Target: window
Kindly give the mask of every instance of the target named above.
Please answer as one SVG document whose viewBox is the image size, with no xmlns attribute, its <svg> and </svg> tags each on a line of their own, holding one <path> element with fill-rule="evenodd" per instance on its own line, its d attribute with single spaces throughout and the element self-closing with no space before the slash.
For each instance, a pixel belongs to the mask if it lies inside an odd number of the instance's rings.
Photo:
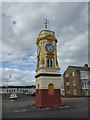
<svg viewBox="0 0 90 120">
<path fill-rule="evenodd" d="M 72 76 L 74 77 L 75 76 L 75 72 L 72 72 Z"/>
<path fill-rule="evenodd" d="M 69 86 L 69 82 L 66 82 L 66 86 Z"/>
<path fill-rule="evenodd" d="M 81 81 L 81 85 L 83 89 L 84 86 L 84 81 Z"/>
<path fill-rule="evenodd" d="M 81 84 L 82 88 L 88 88 L 89 87 L 88 82 L 87 80 L 82 80 Z"/>
<path fill-rule="evenodd" d="M 70 90 L 66 90 L 66 93 L 67 95 L 70 94 Z"/>
<path fill-rule="evenodd" d="M 77 95 L 77 91 L 75 90 L 73 90 L 73 94 L 76 95 Z"/>
<path fill-rule="evenodd" d="M 73 86 L 76 86 L 76 80 L 73 80 Z"/>
<path fill-rule="evenodd" d="M 67 72 L 66 77 L 69 77 L 69 74 Z"/>
<path fill-rule="evenodd" d="M 52 67 L 52 59 L 48 59 L 47 62 L 47 67 Z"/>
<path fill-rule="evenodd" d="M 87 81 L 88 86 L 90 86 L 90 81 Z"/>
<path fill-rule="evenodd" d="M 85 92 L 85 96 L 88 96 L 89 95 L 88 90 L 83 91 Z"/>
<path fill-rule="evenodd" d="M 80 71 L 81 79 L 88 79 L 89 71 Z"/>
<path fill-rule="evenodd" d="M 84 87 L 86 88 L 86 84 L 87 85 L 85 81 L 84 83 Z"/>
</svg>

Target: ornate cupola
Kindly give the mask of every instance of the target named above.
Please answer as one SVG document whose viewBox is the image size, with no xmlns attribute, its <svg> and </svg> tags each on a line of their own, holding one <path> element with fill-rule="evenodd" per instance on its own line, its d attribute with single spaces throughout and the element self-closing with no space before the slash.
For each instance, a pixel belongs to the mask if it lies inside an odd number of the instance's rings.
<svg viewBox="0 0 90 120">
<path fill-rule="evenodd" d="M 47 28 L 47 21 L 46 19 L 45 25 L 45 29 L 40 32 L 38 36 L 36 41 L 37 49 L 37 57 L 36 74 L 36 99 L 35 103 L 37 107 L 41 107 L 52 106 L 60 105 L 62 104 L 61 100 L 60 91 L 60 68 L 58 64 L 57 55 L 57 40 L 55 36 L 55 33 L 52 31 L 48 29 Z"/>
</svg>

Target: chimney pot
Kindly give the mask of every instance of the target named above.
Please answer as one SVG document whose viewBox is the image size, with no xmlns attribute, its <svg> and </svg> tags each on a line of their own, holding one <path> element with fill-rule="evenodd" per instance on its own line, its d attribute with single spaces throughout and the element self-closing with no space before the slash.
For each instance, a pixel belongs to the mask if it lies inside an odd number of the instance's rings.
<svg viewBox="0 0 90 120">
<path fill-rule="evenodd" d="M 87 68 L 88 68 L 88 64 L 85 64 L 84 67 Z"/>
</svg>

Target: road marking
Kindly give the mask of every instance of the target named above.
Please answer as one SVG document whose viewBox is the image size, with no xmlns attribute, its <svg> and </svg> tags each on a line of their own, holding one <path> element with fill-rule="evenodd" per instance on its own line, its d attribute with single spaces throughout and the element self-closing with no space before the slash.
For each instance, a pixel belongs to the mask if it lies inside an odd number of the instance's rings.
<svg viewBox="0 0 90 120">
<path fill-rule="evenodd" d="M 71 106 L 69 106 L 61 106 L 58 108 L 67 108 Z"/>
<path fill-rule="evenodd" d="M 67 108 L 71 106 L 69 106 L 64 106 L 64 108 Z"/>
<path fill-rule="evenodd" d="M 13 112 L 24 112 L 28 110 L 23 109 L 25 110 L 16 110 Z M 40 109 L 36 109 L 39 110 L 49 110 L 51 108 L 42 108 Z M 61 107 L 57 107 L 60 108 L 67 108 L 71 106 L 59 106 Z M 35 108 L 37 107 L 32 107 Z"/>
<path fill-rule="evenodd" d="M 42 109 L 38 109 L 41 110 L 47 110 L 51 108 L 40 108 Z"/>
<path fill-rule="evenodd" d="M 16 110 L 15 110 L 14 112 L 20 112 Z"/>
<path fill-rule="evenodd" d="M 24 112 L 28 110 L 26 110 L 16 110 L 13 112 Z"/>
<path fill-rule="evenodd" d="M 32 107 L 35 108 L 37 107 Z"/>
<path fill-rule="evenodd" d="M 47 110 L 51 108 L 45 108 Z"/>
</svg>

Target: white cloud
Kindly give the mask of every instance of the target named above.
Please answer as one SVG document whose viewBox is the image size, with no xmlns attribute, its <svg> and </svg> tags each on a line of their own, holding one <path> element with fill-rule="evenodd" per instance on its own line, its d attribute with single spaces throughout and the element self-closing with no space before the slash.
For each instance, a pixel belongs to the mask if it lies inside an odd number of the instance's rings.
<svg viewBox="0 0 90 120">
<path fill-rule="evenodd" d="M 12 68 L 14 69 L 10 68 L 3 68 L 1 69 L 0 70 L 0 74 L 2 71 L 2 85 L 8 85 L 6 86 L 11 85 L 30 85 L 35 84 L 35 76 L 34 78 L 35 74 L 35 71 L 31 71 L 29 70 L 21 71 L 23 70 Z"/>
<path fill-rule="evenodd" d="M 35 81 L 33 77 L 36 74 L 31 71 L 35 71 L 36 59 L 37 55 L 36 54 L 36 40 L 39 33 L 44 27 L 44 23 L 43 23 L 45 18 L 49 19 L 49 29 L 53 30 L 55 33 L 55 35 L 58 40 L 58 59 L 61 70 L 65 70 L 68 65 L 82 65 L 88 62 L 88 31 L 88 3 L 80 2 L 29 2 L 3 2 L 3 6 L 2 13 L 3 11 L 2 21 L 3 19 L 2 26 L 2 54 L 3 54 L 0 60 L 4 62 L 3 67 L 9 69 L 8 75 L 12 73 L 13 79 L 10 83 L 11 84 L 20 84 L 24 85 L 25 82 L 28 83 L 30 79 L 33 83 Z M 7 81 L 4 75 L 3 80 L 3 81 Z M 15 71 L 15 68 L 21 71 Z M 5 74 L 7 70 L 5 68 L 4 73 Z M 21 77 L 20 76 L 21 74 L 25 76 Z"/>
<path fill-rule="evenodd" d="M 86 31 L 85 33 L 81 34 L 80 34 L 74 38 L 72 37 L 70 38 L 70 42 L 68 41 L 66 41 L 63 45 L 58 51 L 58 55 L 60 62 L 59 60 L 59 64 L 63 67 L 60 68 L 67 69 L 65 68 L 69 65 L 77 65 L 82 66 L 86 63 L 88 63 L 88 32 Z M 67 36 L 66 40 L 68 38 Z M 61 47 L 61 44 L 60 45 Z M 60 53 L 59 51 L 60 50 Z"/>
<path fill-rule="evenodd" d="M 88 2 L 90 0 L 1 0 L 4 2 Z"/>
</svg>

